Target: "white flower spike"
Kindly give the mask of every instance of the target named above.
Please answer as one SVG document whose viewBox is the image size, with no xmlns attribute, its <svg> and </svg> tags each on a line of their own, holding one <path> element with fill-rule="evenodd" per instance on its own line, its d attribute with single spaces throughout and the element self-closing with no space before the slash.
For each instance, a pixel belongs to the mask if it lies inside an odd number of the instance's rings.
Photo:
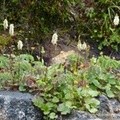
<svg viewBox="0 0 120 120">
<path fill-rule="evenodd" d="M 119 18 L 120 17 L 116 14 L 114 18 L 113 22 L 115 26 L 119 25 L 119 20 L 120 22 Z"/>
<path fill-rule="evenodd" d="M 58 40 L 58 36 L 56 32 L 55 32 L 52 37 L 51 43 L 54 45 L 56 45 Z"/>
<path fill-rule="evenodd" d="M 82 45 L 82 49 L 84 50 L 87 49 L 87 44 L 84 42 Z"/>
<path fill-rule="evenodd" d="M 81 41 L 79 39 L 77 46 L 78 50 L 81 51 L 82 47 Z"/>
<path fill-rule="evenodd" d="M 14 24 L 10 24 L 9 29 L 9 34 L 12 36 L 14 36 Z"/>
<path fill-rule="evenodd" d="M 4 30 L 8 29 L 8 20 L 6 18 L 3 22 Z"/>
<path fill-rule="evenodd" d="M 77 46 L 77 47 L 79 51 L 84 50 L 86 50 L 87 49 L 87 45 L 84 41 L 83 45 L 79 39 Z"/>
<path fill-rule="evenodd" d="M 22 50 L 23 44 L 24 43 L 20 40 L 19 39 L 17 46 L 18 50 Z"/>
</svg>

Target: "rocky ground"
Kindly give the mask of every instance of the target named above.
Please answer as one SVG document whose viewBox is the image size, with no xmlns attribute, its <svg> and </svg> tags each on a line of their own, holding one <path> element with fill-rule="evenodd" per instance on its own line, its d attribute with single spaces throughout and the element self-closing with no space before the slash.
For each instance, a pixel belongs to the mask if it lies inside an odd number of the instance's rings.
<svg viewBox="0 0 120 120">
<path fill-rule="evenodd" d="M 32 95 L 28 93 L 22 93 L 18 91 L 0 91 L 0 120 L 43 120 L 43 115 L 41 111 L 36 107 L 32 104 L 32 101 L 33 95 Z M 71 114 L 69 115 L 61 116 L 56 120 L 120 120 L 120 102 L 113 98 L 112 99 L 108 99 L 105 95 L 101 95 L 96 98 L 100 101 L 100 107 L 98 108 L 98 112 L 95 114 L 91 114 L 87 112 L 83 111 L 73 110 Z"/>
<path fill-rule="evenodd" d="M 75 53 L 79 53 L 78 49 L 77 48 L 77 41 L 76 41 L 73 39 L 66 37 L 64 38 L 59 38 L 58 43 L 56 47 L 53 44 L 52 46 L 51 40 L 47 40 L 43 45 L 45 49 L 45 54 L 43 54 L 43 57 L 45 61 L 47 64 L 48 66 L 50 63 L 52 58 L 54 58 L 54 57 L 59 55 L 60 59 L 59 57 L 60 60 L 64 59 L 63 57 L 65 52 L 66 55 L 68 51 L 69 54 L 70 51 L 74 51 Z M 104 49 L 100 51 L 98 48 L 98 42 L 97 44 L 94 40 L 90 39 L 82 39 L 83 42 L 84 40 L 87 44 L 88 45 L 90 46 L 89 57 L 90 59 L 93 56 L 97 57 L 99 56 L 101 51 L 105 54 L 104 55 L 110 56 L 111 58 L 114 57 L 118 60 L 120 60 L 120 50 L 119 48 L 118 52 L 115 51 L 106 47 L 102 48 Z M 37 48 L 33 51 L 33 55 L 35 56 L 39 54 L 38 52 L 38 48 Z M 62 50 L 63 55 L 62 57 L 61 52 Z M 120 48 L 120 46 L 118 47 Z"/>
</svg>

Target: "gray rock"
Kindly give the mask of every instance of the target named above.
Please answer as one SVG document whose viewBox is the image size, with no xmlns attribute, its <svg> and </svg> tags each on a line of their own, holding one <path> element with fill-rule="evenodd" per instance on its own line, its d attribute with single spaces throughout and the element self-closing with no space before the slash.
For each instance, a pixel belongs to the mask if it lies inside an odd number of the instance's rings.
<svg viewBox="0 0 120 120">
<path fill-rule="evenodd" d="M 31 94 L 27 93 L 23 93 L 16 91 L 0 91 L 0 120 L 42 120 L 42 112 L 37 108 L 33 105 L 32 100 L 31 100 L 33 96 Z"/>
<path fill-rule="evenodd" d="M 119 102 L 115 99 L 114 98 L 110 99 L 109 99 L 104 95 L 100 95 L 98 98 L 98 99 L 100 102 L 100 106 L 98 111 L 96 115 L 96 116 L 105 120 L 120 120 L 120 102 Z"/>
<path fill-rule="evenodd" d="M 70 115 L 64 116 L 63 117 L 58 119 L 59 120 L 120 120 L 120 102 L 115 99 L 110 99 L 108 98 L 104 95 L 100 95 L 98 98 L 98 99 L 100 102 L 100 106 L 97 113 L 95 114 L 91 114 L 87 112 L 83 111 L 80 111 L 74 110 Z"/>
<path fill-rule="evenodd" d="M 62 119 L 57 119 L 60 120 L 103 120 L 99 118 L 98 118 L 94 115 L 84 111 L 80 111 L 74 110 L 70 115 L 64 116 L 63 115 Z"/>
<path fill-rule="evenodd" d="M 43 116 L 41 110 L 36 107 L 33 105 L 32 100 L 33 96 L 31 94 L 27 93 L 22 93 L 18 91 L 0 91 L 0 120 L 43 120 Z M 98 99 L 100 102 L 100 106 L 97 113 L 95 114 L 91 114 L 87 112 L 83 111 L 72 110 L 74 111 L 69 115 L 63 116 L 58 118 L 57 120 L 120 120 L 120 102 L 115 99 L 109 99 L 104 95 L 100 95 L 98 98 Z"/>
</svg>

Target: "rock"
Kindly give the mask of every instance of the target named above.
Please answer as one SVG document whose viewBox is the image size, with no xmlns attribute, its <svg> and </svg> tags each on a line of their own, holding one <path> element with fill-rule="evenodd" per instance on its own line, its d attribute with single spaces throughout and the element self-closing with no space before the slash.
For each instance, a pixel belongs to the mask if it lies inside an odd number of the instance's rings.
<svg viewBox="0 0 120 120">
<path fill-rule="evenodd" d="M 23 93 L 16 91 L 0 91 L 0 120 L 42 120 L 42 112 L 37 108 L 33 105 L 32 101 L 31 101 L 33 96 L 31 94 L 27 93 Z"/>
<path fill-rule="evenodd" d="M 63 64 L 67 61 L 67 57 L 70 55 L 75 54 L 75 51 L 73 50 L 72 50 L 65 52 L 66 51 L 61 51 L 60 54 L 59 54 L 51 59 L 51 65 L 57 64 L 61 64 L 59 63 Z"/>
<path fill-rule="evenodd" d="M 32 102 L 32 100 L 33 96 L 31 94 L 27 93 L 22 93 L 18 91 L 0 91 L 0 120 L 43 120 L 43 116 L 42 113 L 39 108 L 35 107 Z M 100 101 L 100 106 L 97 113 L 95 114 L 91 114 L 87 112 L 83 111 L 81 111 L 73 110 L 73 111 L 70 115 L 66 115 L 58 118 L 57 120 L 119 120 L 120 118 L 120 102 L 113 98 L 111 99 L 108 98 L 104 95 L 99 95 L 97 99 Z"/>
<path fill-rule="evenodd" d="M 120 102 L 113 98 L 111 99 L 108 98 L 104 95 L 99 95 L 97 99 L 100 101 L 100 105 L 97 113 L 95 114 L 91 114 L 87 112 L 83 111 L 72 110 L 74 111 L 69 115 L 63 116 L 62 119 L 59 118 L 58 120 L 120 120 Z"/>
<path fill-rule="evenodd" d="M 84 111 L 79 111 L 75 110 L 70 114 L 72 115 L 63 116 L 62 120 L 103 120 L 99 118 L 98 118 L 94 115 Z M 60 120 L 60 119 L 59 118 L 59 120 Z"/>
<path fill-rule="evenodd" d="M 97 111 L 96 116 L 105 120 L 109 120 L 107 119 L 112 120 L 114 120 L 112 119 L 116 120 L 120 119 L 120 102 L 119 102 L 115 99 L 114 98 L 110 99 L 109 99 L 104 95 L 100 95 L 98 98 L 98 99 L 100 102 L 100 106 L 98 112 Z"/>
</svg>

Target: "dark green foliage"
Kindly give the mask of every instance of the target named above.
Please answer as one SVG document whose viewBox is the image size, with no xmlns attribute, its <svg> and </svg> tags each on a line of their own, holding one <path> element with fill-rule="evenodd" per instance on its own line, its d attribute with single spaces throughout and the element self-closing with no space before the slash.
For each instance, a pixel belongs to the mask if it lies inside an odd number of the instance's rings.
<svg viewBox="0 0 120 120">
<path fill-rule="evenodd" d="M 117 46 L 118 46 L 120 40 L 118 39 L 120 38 L 119 33 L 120 32 L 119 25 L 114 27 L 113 20 L 116 14 L 120 15 L 120 6 L 119 8 L 120 3 L 119 0 L 118 1 L 110 0 L 98 0 L 97 2 L 92 0 L 60 0 L 26 0 L 28 1 L 22 0 L 13 0 L 5 1 L 7 0 L 2 0 L 0 4 L 1 4 L 0 11 L 1 9 L 1 16 L 0 20 L 3 21 L 6 17 L 10 23 L 14 23 L 17 34 L 22 40 L 25 37 L 27 41 L 31 40 L 33 42 L 41 42 L 47 39 L 50 39 L 53 32 L 57 30 L 58 31 L 60 36 L 64 36 L 64 33 L 69 32 L 71 35 L 73 32 L 75 37 L 78 33 L 79 34 L 83 37 L 90 37 L 99 43 L 99 49 L 101 49 L 105 46 L 110 47 L 116 50 L 118 50 Z"/>
</svg>

